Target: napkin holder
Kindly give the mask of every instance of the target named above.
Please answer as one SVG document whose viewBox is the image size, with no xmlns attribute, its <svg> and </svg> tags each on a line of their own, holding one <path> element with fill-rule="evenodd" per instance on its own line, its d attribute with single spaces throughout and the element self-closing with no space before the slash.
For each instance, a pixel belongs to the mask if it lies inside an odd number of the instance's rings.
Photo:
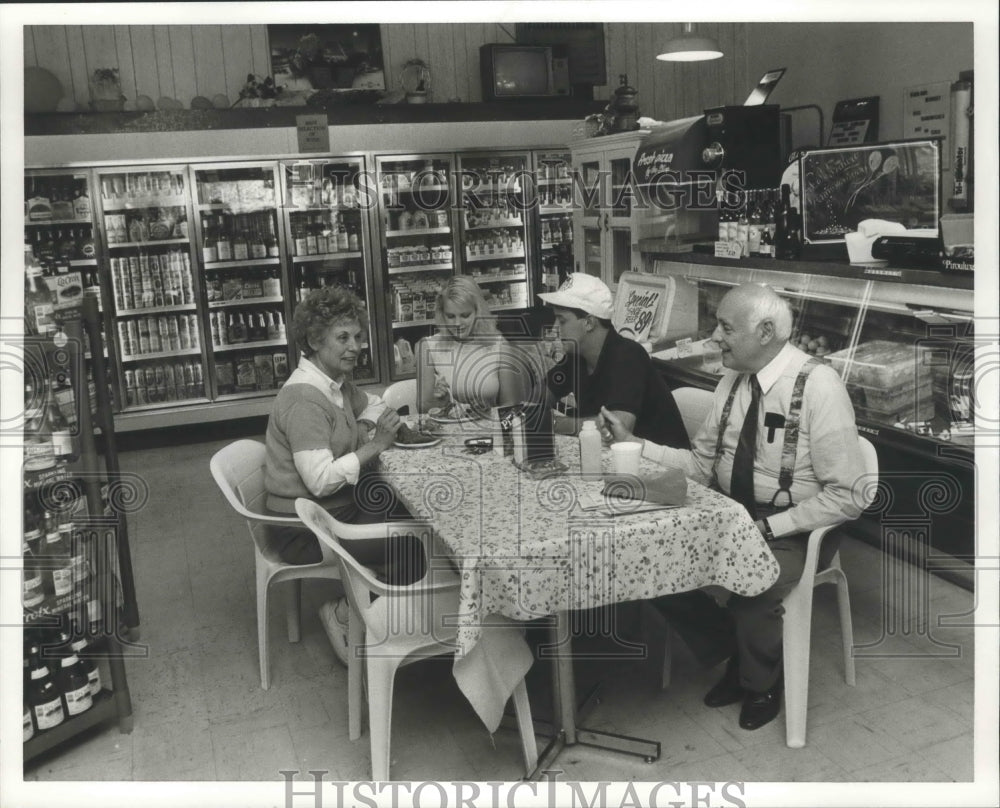
<svg viewBox="0 0 1000 808">
<path fill-rule="evenodd" d="M 667 469 L 661 473 L 650 475 L 610 474 L 604 476 L 605 483 L 603 495 L 638 500 L 664 505 L 678 506 L 686 503 L 687 489 L 687 479 L 683 471 L 676 469 Z"/>
<path fill-rule="evenodd" d="M 512 457 L 514 453 L 514 422 L 518 415 L 519 406 L 507 406 L 503 407 L 492 407 L 491 416 L 493 444 L 493 453 L 501 457 Z"/>
</svg>

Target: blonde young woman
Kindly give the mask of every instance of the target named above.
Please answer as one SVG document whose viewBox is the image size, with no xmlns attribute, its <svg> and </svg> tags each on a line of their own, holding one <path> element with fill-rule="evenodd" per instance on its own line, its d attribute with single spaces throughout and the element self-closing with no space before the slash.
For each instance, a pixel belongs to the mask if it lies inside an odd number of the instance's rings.
<svg viewBox="0 0 1000 808">
<path fill-rule="evenodd" d="M 479 413 L 487 413 L 492 406 L 506 406 L 519 403 L 524 399 L 523 362 L 499 332 L 479 286 L 467 277 L 455 276 L 450 278 L 437 296 L 435 315 L 438 333 L 419 341 L 417 348 L 418 405 L 422 413 L 436 407 L 449 412 L 453 402 L 466 405 Z"/>
</svg>

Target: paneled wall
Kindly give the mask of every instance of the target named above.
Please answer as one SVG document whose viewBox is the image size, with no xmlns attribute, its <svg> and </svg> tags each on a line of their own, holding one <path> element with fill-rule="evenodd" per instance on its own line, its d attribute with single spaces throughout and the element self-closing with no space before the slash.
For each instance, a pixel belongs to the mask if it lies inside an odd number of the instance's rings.
<svg viewBox="0 0 1000 808">
<path fill-rule="evenodd" d="M 95 68 L 119 68 L 123 93 L 129 101 L 146 94 L 155 101 L 162 96 L 175 98 L 188 107 L 193 97 L 225 94 L 232 103 L 237 97 L 248 73 L 270 74 L 266 25 L 70 26 L 30 26 L 25 28 L 24 63 L 49 69 L 60 79 L 65 91 L 84 109 L 89 101 L 88 78 Z M 693 64 L 670 64 L 654 59 L 662 43 L 682 30 L 680 23 L 605 23 L 605 40 L 608 84 L 594 89 L 598 98 L 609 98 L 622 73 L 637 90 L 641 113 L 664 121 L 700 113 L 706 106 L 742 102 L 757 77 L 747 75 L 746 26 L 741 23 L 701 23 L 698 31 L 715 36 L 726 55 L 720 60 Z M 398 88 L 401 68 L 409 58 L 420 58 L 429 64 L 432 75 L 432 99 L 442 103 L 456 98 L 468 103 L 480 101 L 479 46 L 488 42 L 513 42 L 513 24 L 462 23 L 458 24 L 382 24 L 381 29 L 387 87 Z"/>
</svg>

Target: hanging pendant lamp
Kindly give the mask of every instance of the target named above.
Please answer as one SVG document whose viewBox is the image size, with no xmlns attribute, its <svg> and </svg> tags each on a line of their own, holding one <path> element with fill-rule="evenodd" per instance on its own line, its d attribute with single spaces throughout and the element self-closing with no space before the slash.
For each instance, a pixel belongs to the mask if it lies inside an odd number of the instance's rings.
<svg viewBox="0 0 1000 808">
<path fill-rule="evenodd" d="M 723 53 L 713 38 L 694 35 L 692 23 L 684 23 L 683 34 L 668 41 L 663 51 L 656 58 L 663 61 L 703 61 L 721 58 Z"/>
</svg>

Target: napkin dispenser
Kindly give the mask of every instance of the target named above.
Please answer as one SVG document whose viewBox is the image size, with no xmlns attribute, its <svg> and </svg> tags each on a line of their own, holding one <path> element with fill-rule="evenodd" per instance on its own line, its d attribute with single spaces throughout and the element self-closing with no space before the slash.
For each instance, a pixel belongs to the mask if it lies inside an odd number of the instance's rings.
<svg viewBox="0 0 1000 808">
<path fill-rule="evenodd" d="M 551 408 L 543 403 L 525 402 L 519 405 L 493 408 L 493 452 L 501 456 L 512 456 L 515 463 L 524 464 L 529 462 L 550 460 L 555 457 L 552 412 Z"/>
</svg>

